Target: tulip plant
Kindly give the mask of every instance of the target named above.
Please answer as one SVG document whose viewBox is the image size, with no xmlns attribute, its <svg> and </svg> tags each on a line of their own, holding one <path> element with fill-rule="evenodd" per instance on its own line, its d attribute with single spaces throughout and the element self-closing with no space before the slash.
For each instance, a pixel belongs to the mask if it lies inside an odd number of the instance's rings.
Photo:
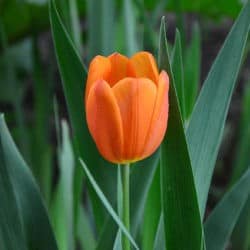
<svg viewBox="0 0 250 250">
<path fill-rule="evenodd" d="M 240 217 L 249 212 L 250 170 L 248 166 L 231 184 L 228 190 L 211 212 L 206 209 L 209 191 L 217 157 L 222 138 L 230 102 L 242 62 L 250 27 L 250 0 L 246 3 L 234 24 L 214 62 L 196 98 L 195 88 L 190 81 L 195 79 L 195 50 L 187 51 L 187 63 L 182 57 L 182 42 L 178 29 L 173 47 L 168 44 L 166 27 L 167 17 L 162 17 L 159 32 L 158 47 L 155 55 L 129 40 L 133 32 L 130 26 L 133 19 L 130 15 L 126 22 L 127 50 L 124 56 L 114 46 L 111 53 L 93 56 L 87 65 L 81 59 L 81 44 L 78 36 L 73 36 L 62 20 L 54 0 L 49 0 L 50 22 L 56 56 L 72 130 L 72 139 L 67 122 L 63 120 L 61 129 L 58 114 L 58 106 L 55 100 L 55 117 L 59 139 L 58 158 L 61 175 L 50 206 L 46 207 L 35 180 L 13 141 L 2 114 L 0 118 L 0 250 L 71 250 L 79 248 L 89 250 L 128 250 L 132 249 L 155 250 L 223 250 L 230 246 L 232 233 Z M 247 250 L 250 245 L 250 221 L 245 224 L 246 234 L 243 247 L 237 245 L 232 249 Z M 131 1 L 124 1 L 125 14 L 129 12 Z M 82 190 L 86 191 L 83 202 Z M 185 85 L 183 78 L 184 72 L 186 77 Z"/>
</svg>

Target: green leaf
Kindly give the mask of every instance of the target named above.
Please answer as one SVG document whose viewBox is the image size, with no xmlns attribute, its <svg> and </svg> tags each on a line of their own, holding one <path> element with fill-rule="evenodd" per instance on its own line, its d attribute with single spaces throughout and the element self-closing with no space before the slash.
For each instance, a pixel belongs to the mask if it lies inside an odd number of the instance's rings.
<svg viewBox="0 0 250 250">
<path fill-rule="evenodd" d="M 147 159 L 136 163 L 131 165 L 130 187 L 133 192 L 131 192 L 130 197 L 131 203 L 130 201 L 131 221 L 131 231 L 133 236 L 136 237 L 140 223 L 141 223 L 147 195 L 149 189 L 159 160 L 159 150 Z M 111 217 L 109 217 L 106 222 L 105 226 L 103 227 L 102 232 L 99 239 L 97 250 L 107 249 L 111 249 L 116 238 L 117 232 L 117 227 Z"/>
<path fill-rule="evenodd" d="M 77 238 L 82 248 L 82 249 L 93 250 L 95 249 L 96 243 L 93 230 L 89 216 L 86 212 L 85 208 L 82 206 L 80 206 L 78 218 L 77 227 Z"/>
<path fill-rule="evenodd" d="M 185 100 L 185 111 L 186 115 L 185 118 L 187 121 L 192 112 L 196 99 L 198 92 L 200 78 L 201 58 L 201 42 L 200 31 L 198 23 L 195 23 L 192 34 L 192 38 L 190 42 L 190 45 L 186 48 L 185 52 L 184 61 L 184 74 L 185 82 L 184 86 Z"/>
<path fill-rule="evenodd" d="M 158 166 L 148 193 L 144 212 L 144 219 L 142 229 L 142 249 L 147 250 L 152 250 L 154 245 L 155 238 L 161 213 L 160 181 L 160 167 Z"/>
<path fill-rule="evenodd" d="M 243 52 L 245 47 L 249 29 L 250 21 L 250 2 L 248 1 L 235 23 L 211 69 L 205 82 L 194 108 L 186 134 L 197 190 L 201 216 L 203 217 L 204 213 L 209 189 L 217 155 L 221 141 L 226 118 L 232 94 L 241 63 Z"/>
<path fill-rule="evenodd" d="M 114 41 L 115 43 L 114 35 L 114 31 L 113 27 L 115 27 L 115 2 L 112 0 L 87 0 L 87 7 L 88 13 L 87 11 L 88 27 L 88 43 L 89 53 L 88 58 L 90 59 L 98 54 L 104 55 L 108 55 L 114 52 Z"/>
<path fill-rule="evenodd" d="M 7 189 L 0 189 L 5 191 L 1 196 L 3 200 L 6 195 L 6 202 L 1 203 L 1 207 L 0 211 L 5 208 L 8 212 L 1 214 L 1 220 L 8 219 L 5 223 L 0 223 L 1 226 L 10 226 L 9 234 L 16 233 L 10 237 L 1 233 L 0 239 L 1 241 L 12 240 L 11 244 L 17 244 L 19 244 L 13 248 L 13 245 L 7 248 L 3 247 L 2 249 L 25 249 L 22 241 L 20 238 L 22 234 L 19 229 L 20 229 L 15 207 L 19 209 L 18 213 L 21 218 L 22 226 L 27 246 L 27 249 L 31 249 L 42 250 L 46 249 L 51 250 L 57 250 L 56 242 L 55 241 L 48 217 L 47 212 L 42 200 L 37 186 L 34 181 L 29 169 L 19 153 L 12 139 L 4 121 L 3 115 L 1 115 L 0 120 L 1 156 L 1 163 L 5 161 L 5 165 L 1 164 L 1 168 L 4 172 L 0 178 L 4 177 L 4 182 L 0 182 L 5 184 Z M 14 200 L 11 200 L 12 204 L 9 202 L 13 195 L 12 188 L 15 195 Z M 14 224 L 15 226 L 14 232 L 11 228 Z M 14 218 L 7 218 L 10 214 Z M 9 178 L 11 184 L 7 184 Z M 16 199 L 16 205 L 13 203 Z M 15 218 L 15 222 L 11 223 Z M 8 172 L 5 172 L 7 168 Z"/>
<path fill-rule="evenodd" d="M 129 0 L 123 0 L 123 5 L 124 25 L 124 38 L 126 42 L 125 44 L 126 48 L 127 55 L 130 56 L 136 52 L 138 51 L 138 44 L 136 36 L 136 21 L 135 12 L 133 4 L 133 1 Z"/>
<path fill-rule="evenodd" d="M 155 236 L 154 247 L 153 249 L 156 250 L 161 250 L 166 249 L 165 246 L 165 235 L 164 228 L 163 213 L 161 213 L 159 220 L 157 231 Z"/>
<path fill-rule="evenodd" d="M 87 72 L 86 72 L 68 34 L 65 29 L 61 21 L 55 6 L 54 0 L 50 0 L 50 15 L 53 38 L 60 72 L 63 83 L 63 87 L 71 122 L 73 129 L 74 140 L 78 153 L 91 168 L 91 171 L 98 183 L 113 205 L 115 198 L 114 186 L 116 181 L 116 172 L 113 164 L 106 162 L 100 155 L 89 133 L 85 117 L 84 98 L 83 99 Z M 89 189 L 96 220 L 98 230 L 102 227 L 107 213 L 104 210 L 100 201 L 95 196 L 95 194 L 91 188 Z M 76 208 L 77 207 L 81 197 L 82 172 L 80 166 L 76 166 L 74 188 Z"/>
<path fill-rule="evenodd" d="M 172 58 L 171 63 L 173 72 L 174 82 L 175 80 L 176 91 L 178 99 L 182 117 L 185 118 L 185 100 L 184 83 L 184 79 L 183 64 L 182 57 L 181 38 L 180 33 L 177 28 L 175 36 L 175 41 L 172 53 Z"/>
<path fill-rule="evenodd" d="M 207 250 L 221 250 L 225 249 L 228 242 L 229 238 L 238 219 L 242 209 L 244 206 L 249 196 L 250 192 L 250 167 L 246 172 L 232 188 L 230 191 L 228 191 L 206 220 L 204 229 L 206 241 Z"/>
<path fill-rule="evenodd" d="M 136 244 L 134 240 L 123 224 L 119 217 L 114 210 L 110 204 L 107 199 L 104 195 L 102 191 L 99 187 L 91 174 L 88 169 L 84 162 L 80 159 L 79 159 L 82 166 L 85 172 L 95 191 L 105 207 L 108 211 L 119 227 L 132 244 L 136 249 L 139 249 Z"/>
<path fill-rule="evenodd" d="M 74 234 L 73 225 L 74 227 L 73 218 L 74 220 L 73 211 L 73 183 L 74 163 L 74 159 L 73 152 L 71 144 L 69 132 L 69 128 L 66 121 L 62 120 L 62 143 L 58 149 L 58 163 L 60 170 L 60 176 L 58 184 L 55 190 L 54 197 L 51 208 L 52 220 L 54 229 L 58 244 L 60 250 L 74 250 Z"/>
<path fill-rule="evenodd" d="M 166 249 L 177 250 L 183 249 L 188 250 L 200 250 L 203 243 L 201 219 L 200 220 L 199 208 L 196 193 L 191 164 L 183 126 L 176 92 L 176 88 L 171 67 L 169 61 L 169 55 L 167 45 L 165 25 L 165 20 L 163 17 L 161 24 L 160 32 L 159 55 L 159 68 L 167 71 L 170 79 L 169 106 L 169 115 L 167 131 L 161 147 L 161 186 L 162 204 L 165 234 L 165 243 Z"/>
<path fill-rule="evenodd" d="M 22 228 L 21 220 L 20 215 L 18 209 L 17 199 L 13 185 L 11 181 L 10 165 L 12 159 L 6 154 L 6 143 L 5 139 L 6 135 L 4 135 L 3 126 L 5 125 L 3 120 L 3 114 L 0 117 L 0 194 L 1 198 L 0 215 L 1 220 L 0 227 L 0 248 L 3 249 L 15 250 L 17 249 L 26 250 L 26 247 L 24 235 Z"/>
</svg>

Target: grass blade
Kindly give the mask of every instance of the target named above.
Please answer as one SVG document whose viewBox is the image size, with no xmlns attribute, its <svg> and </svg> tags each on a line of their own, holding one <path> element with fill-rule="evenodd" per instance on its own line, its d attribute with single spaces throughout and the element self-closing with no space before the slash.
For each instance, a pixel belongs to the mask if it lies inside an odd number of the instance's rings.
<svg viewBox="0 0 250 250">
<path fill-rule="evenodd" d="M 119 217 L 114 210 L 110 204 L 107 199 L 104 195 L 102 191 L 99 187 L 91 174 L 88 169 L 84 162 L 80 159 L 79 160 L 85 172 L 95 191 L 105 207 L 108 211 L 119 227 L 129 240 L 136 249 L 139 249 L 136 244 L 134 240 L 121 221 Z"/>
</svg>

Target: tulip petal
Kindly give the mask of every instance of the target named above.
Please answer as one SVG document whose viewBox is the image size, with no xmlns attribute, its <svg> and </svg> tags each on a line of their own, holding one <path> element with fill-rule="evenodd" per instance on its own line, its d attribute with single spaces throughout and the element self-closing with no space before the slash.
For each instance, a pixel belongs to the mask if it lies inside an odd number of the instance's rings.
<svg viewBox="0 0 250 250">
<path fill-rule="evenodd" d="M 147 156 L 151 154 L 158 148 L 164 137 L 167 127 L 168 114 L 169 104 L 168 98 L 169 84 L 169 79 L 167 73 L 164 71 L 162 71 L 159 77 L 159 81 L 158 84 L 156 101 L 152 118 L 151 125 L 150 129 L 149 129 L 144 150 L 145 151 L 141 154 Z"/>
<path fill-rule="evenodd" d="M 106 79 L 105 79 L 109 84 L 111 87 L 115 84 L 120 80 L 126 77 L 127 77 L 127 68 L 129 60 L 127 57 L 122 55 L 118 53 L 114 53 L 107 58 L 110 60 L 111 66 L 111 72 L 108 78 Z"/>
<path fill-rule="evenodd" d="M 136 78 L 142 77 L 151 79 L 155 84 L 157 84 L 159 76 L 159 75 L 156 63 L 154 58 L 153 55 L 147 52 L 143 51 L 144 52 L 139 52 L 133 55 L 129 60 L 128 74 L 131 76 L 138 77 Z"/>
<path fill-rule="evenodd" d="M 119 162 L 122 154 L 123 146 L 123 137 L 122 122 L 118 105 L 117 104 L 116 99 L 108 83 L 103 80 L 98 80 L 92 87 L 87 98 L 86 106 L 87 122 L 90 132 L 98 148 L 103 157 L 108 160 L 115 163 Z"/>
<path fill-rule="evenodd" d="M 101 56 L 96 56 L 91 62 L 89 68 L 87 81 L 85 93 L 85 102 L 92 86 L 98 80 L 103 80 L 107 79 L 110 74 L 111 70 L 111 64 L 109 59 L 105 57 Z"/>
<path fill-rule="evenodd" d="M 144 78 L 125 78 L 114 85 L 113 90 L 115 96 L 120 110 L 122 121 L 123 127 L 124 141 L 123 158 L 129 161 L 133 161 L 141 159 L 141 153 L 145 144 L 145 141 L 152 117 L 154 109 L 154 105 L 156 97 L 157 92 L 156 86 L 151 80 Z"/>
</svg>

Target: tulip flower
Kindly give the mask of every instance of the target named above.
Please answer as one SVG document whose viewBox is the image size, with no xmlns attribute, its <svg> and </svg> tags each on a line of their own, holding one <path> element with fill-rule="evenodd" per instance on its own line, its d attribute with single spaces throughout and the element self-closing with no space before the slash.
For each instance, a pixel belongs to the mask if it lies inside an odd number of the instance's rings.
<svg viewBox="0 0 250 250">
<path fill-rule="evenodd" d="M 154 57 L 149 52 L 139 52 L 128 58 L 118 53 L 115 53 L 107 57 L 97 56 L 92 60 L 90 64 L 85 93 L 86 113 L 87 124 L 91 134 L 102 156 L 107 160 L 114 163 L 129 163 L 144 159 L 152 154 L 158 148 L 162 141 L 167 128 L 168 112 L 168 101 L 169 79 L 167 74 L 164 70 L 159 73 Z"/>
</svg>

